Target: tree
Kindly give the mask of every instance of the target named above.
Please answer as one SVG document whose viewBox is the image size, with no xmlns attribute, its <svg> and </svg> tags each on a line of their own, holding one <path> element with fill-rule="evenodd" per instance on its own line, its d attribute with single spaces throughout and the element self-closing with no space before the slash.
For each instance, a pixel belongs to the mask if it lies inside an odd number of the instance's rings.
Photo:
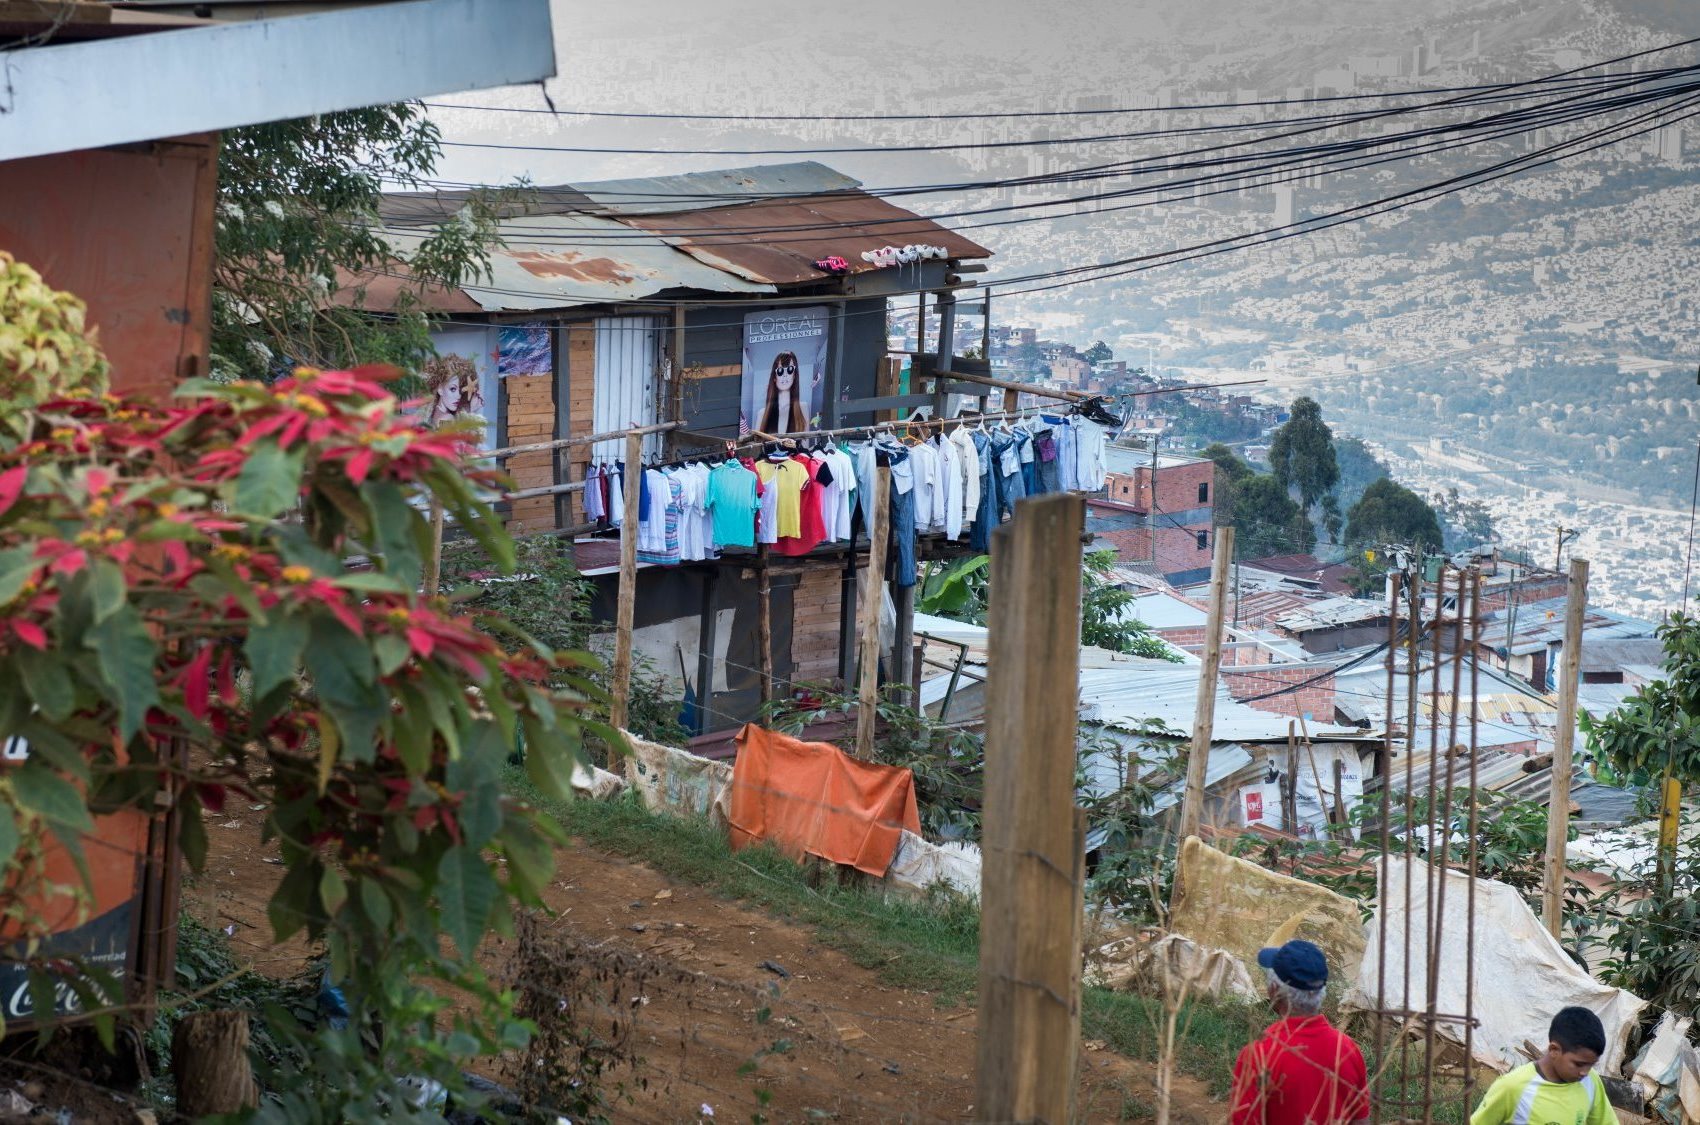
<svg viewBox="0 0 1700 1125">
<path fill-rule="evenodd" d="M 406 234 L 387 237 L 380 231 L 380 202 L 385 188 L 420 188 L 434 171 L 441 148 L 437 129 L 417 104 L 396 104 L 228 130 L 221 136 L 212 332 L 212 374 L 218 378 L 277 378 L 299 364 L 327 367 L 386 361 L 414 371 L 432 349 L 420 298 L 432 288 L 455 286 L 486 272 L 502 193 L 471 191 L 453 200 L 451 212 L 442 219 L 409 220 Z M 384 300 L 381 318 L 362 312 L 372 280 L 395 292 Z"/>
<path fill-rule="evenodd" d="M 1380 461 L 1361 438 L 1351 435 L 1341 435 L 1335 441 L 1335 450 L 1339 476 L 1336 487 L 1339 509 L 1349 511 L 1372 482 L 1391 476 L 1391 472 L 1387 465 Z"/>
<path fill-rule="evenodd" d="M 1202 455 L 1216 463 L 1212 489 L 1214 520 L 1216 526 L 1235 524 L 1235 509 L 1239 483 L 1255 475 L 1255 471 L 1230 447 L 1220 442 L 1214 442 L 1202 449 Z"/>
<path fill-rule="evenodd" d="M 1322 421 L 1320 405 L 1309 397 L 1301 397 L 1292 404 L 1288 419 L 1275 433 L 1270 450 L 1270 464 L 1276 478 L 1283 487 L 1297 490 L 1301 507 L 1307 513 L 1339 480 L 1339 472 L 1331 429 Z"/>
<path fill-rule="evenodd" d="M 1114 355 L 1113 351 L 1103 340 L 1096 340 L 1084 353 L 1083 358 L 1090 363 L 1095 365 L 1113 360 Z"/>
<path fill-rule="evenodd" d="M 1435 498 L 1434 507 L 1443 527 L 1446 549 L 1454 550 L 1476 547 L 1493 543 L 1498 537 L 1491 512 L 1482 501 L 1462 499 L 1455 485 Z"/>
<path fill-rule="evenodd" d="M 1239 559 L 1252 559 L 1274 555 L 1309 552 L 1315 546 L 1315 532 L 1304 512 L 1274 476 L 1267 474 L 1254 474 L 1234 484 L 1233 523 L 1236 529 L 1235 552 Z"/>
<path fill-rule="evenodd" d="M 1443 543 L 1441 528 L 1434 510 L 1417 494 L 1392 480 L 1384 478 L 1373 483 L 1347 514 L 1345 533 L 1346 542 L 1354 547 L 1372 547 L 1390 543 L 1400 544 L 1416 550 L 1439 550 Z"/>
</svg>

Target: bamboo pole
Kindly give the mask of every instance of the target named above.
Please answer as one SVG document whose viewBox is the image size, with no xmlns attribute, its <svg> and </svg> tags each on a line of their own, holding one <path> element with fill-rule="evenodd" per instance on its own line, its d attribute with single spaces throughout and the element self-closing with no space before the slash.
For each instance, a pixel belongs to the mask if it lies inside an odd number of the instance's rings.
<svg viewBox="0 0 1700 1125">
<path fill-rule="evenodd" d="M 1587 560 L 1573 558 L 1570 564 L 1565 623 L 1564 646 L 1558 686 L 1558 711 L 1548 816 L 1548 835 L 1543 894 L 1543 916 L 1550 933 L 1558 939 L 1562 926 L 1562 911 L 1577 700 L 1577 695 L 1589 567 Z"/>
<path fill-rule="evenodd" d="M 866 761 L 872 758 L 877 714 L 878 678 L 880 656 L 879 631 L 885 563 L 888 549 L 890 466 L 879 465 L 875 475 L 869 555 L 859 599 L 860 662 L 855 756 Z"/>
<path fill-rule="evenodd" d="M 1199 832 L 1213 729 L 1215 699 L 1220 669 L 1228 575 L 1233 553 L 1234 527 L 1217 528 L 1209 595 L 1210 599 L 1206 629 L 1204 662 L 1199 681 L 1179 839 L 1183 840 Z"/>
<path fill-rule="evenodd" d="M 624 729 L 627 720 L 632 662 L 632 635 L 635 605 L 636 563 L 640 490 L 642 486 L 642 433 L 634 429 L 626 434 L 623 510 L 620 544 L 620 562 L 610 723 L 617 730 Z"/>
</svg>

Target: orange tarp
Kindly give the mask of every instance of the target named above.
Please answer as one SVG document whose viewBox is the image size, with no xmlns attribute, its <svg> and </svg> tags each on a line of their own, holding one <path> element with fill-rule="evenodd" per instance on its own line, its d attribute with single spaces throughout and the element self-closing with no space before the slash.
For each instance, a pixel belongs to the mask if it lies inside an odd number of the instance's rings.
<svg viewBox="0 0 1700 1125">
<path fill-rule="evenodd" d="M 731 838 L 734 848 L 769 839 L 796 859 L 808 853 L 882 878 L 892 862 L 904 828 L 919 835 L 920 829 L 911 770 L 856 760 L 829 743 L 803 741 L 748 723 L 739 731 L 730 797 Z"/>
</svg>

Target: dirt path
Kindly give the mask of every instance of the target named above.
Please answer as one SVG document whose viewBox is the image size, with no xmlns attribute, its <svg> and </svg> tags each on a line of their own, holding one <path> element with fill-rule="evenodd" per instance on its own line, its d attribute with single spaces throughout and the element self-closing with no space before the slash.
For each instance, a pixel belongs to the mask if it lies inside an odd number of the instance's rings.
<svg viewBox="0 0 1700 1125">
<path fill-rule="evenodd" d="M 694 1122 L 708 1105 L 717 1121 L 957 1121 L 974 1119 L 975 1011 L 969 1007 L 940 1008 L 928 993 L 887 987 L 872 970 L 819 943 L 814 932 L 673 880 L 643 865 L 578 846 L 562 851 L 546 903 L 555 914 L 539 926 L 541 955 L 523 959 L 536 988 L 561 987 L 567 1010 L 599 1021 L 598 1030 L 625 1035 L 634 1060 L 616 1064 L 601 1077 L 601 1088 L 618 1099 L 606 1112 L 613 1121 Z M 257 844 L 259 814 L 245 811 L 212 827 L 207 872 L 185 891 L 191 909 L 212 926 L 236 926 L 234 945 L 262 971 L 283 976 L 298 970 L 309 951 L 299 942 L 270 946 L 264 904 L 281 871 Z M 1149 1067 L 1090 1044 L 1082 1053 L 1081 1117 L 1095 1122 L 1150 1114 Z M 1180 1078 L 1177 1120 L 1185 1125 L 1221 1119 L 1199 1082 Z M 512 971 L 517 944 L 492 940 L 485 959 L 492 971 Z M 550 966 L 573 965 L 567 982 Z"/>
</svg>

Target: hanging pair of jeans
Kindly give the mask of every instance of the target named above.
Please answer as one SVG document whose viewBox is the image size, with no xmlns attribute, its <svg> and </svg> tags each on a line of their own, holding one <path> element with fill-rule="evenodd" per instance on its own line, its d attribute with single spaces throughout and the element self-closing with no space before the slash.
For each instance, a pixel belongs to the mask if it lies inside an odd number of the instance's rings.
<svg viewBox="0 0 1700 1125">
<path fill-rule="evenodd" d="M 908 451 L 902 447 L 890 448 L 882 444 L 876 447 L 877 463 L 890 467 L 887 578 L 898 588 L 914 587 L 917 580 L 916 549 L 916 498 Z"/>
<path fill-rule="evenodd" d="M 986 434 L 976 431 L 971 436 L 977 456 L 980 485 L 980 500 L 971 531 L 970 547 L 977 552 L 988 553 L 990 546 L 990 534 L 999 522 L 999 504 L 998 475 L 994 468 L 989 438 Z"/>
<path fill-rule="evenodd" d="M 1034 436 L 1023 427 L 1016 427 L 1014 433 L 1016 438 L 1021 470 L 1024 495 L 1031 496 L 1039 494 L 1043 491 L 1040 486 Z"/>
<path fill-rule="evenodd" d="M 1012 515 L 1015 501 L 1025 496 L 1016 438 L 1012 434 L 994 432 L 989 439 L 993 473 L 998 482 L 998 512 L 1004 516 Z"/>
</svg>

